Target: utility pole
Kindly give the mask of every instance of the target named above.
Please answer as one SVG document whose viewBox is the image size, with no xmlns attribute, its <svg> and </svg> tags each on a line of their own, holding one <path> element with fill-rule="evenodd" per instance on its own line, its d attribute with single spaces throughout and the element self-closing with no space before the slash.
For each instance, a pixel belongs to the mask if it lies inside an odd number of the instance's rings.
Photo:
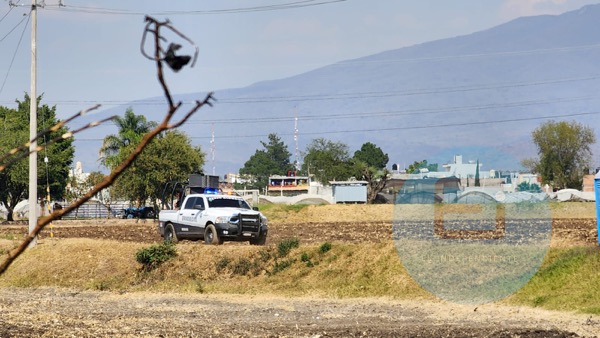
<svg viewBox="0 0 600 338">
<path fill-rule="evenodd" d="M 31 11 L 31 20 L 32 24 L 31 29 L 31 82 L 30 105 L 30 140 L 33 140 L 37 134 L 37 95 L 36 91 L 37 69 L 37 49 L 36 45 L 37 33 L 37 0 L 32 0 Z M 32 141 L 29 147 L 30 151 L 29 160 L 29 234 L 33 231 L 36 226 L 38 217 L 37 204 L 37 154 L 36 150 L 37 146 L 37 141 Z M 37 243 L 37 235 L 32 241 L 28 247 L 34 247 Z"/>
</svg>

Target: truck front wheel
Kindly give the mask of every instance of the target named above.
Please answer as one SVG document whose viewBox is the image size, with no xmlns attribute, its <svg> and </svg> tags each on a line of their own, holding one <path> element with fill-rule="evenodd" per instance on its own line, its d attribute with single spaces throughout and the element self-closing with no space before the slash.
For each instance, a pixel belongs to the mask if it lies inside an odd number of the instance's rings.
<svg viewBox="0 0 600 338">
<path fill-rule="evenodd" d="M 213 224 L 208 224 L 206 227 L 205 231 L 204 238 L 206 244 L 219 245 L 223 244 L 223 242 Z"/>
<path fill-rule="evenodd" d="M 265 245 L 266 243 L 266 235 L 261 232 L 259 236 L 259 237 L 251 239 L 249 241 L 251 245 Z"/>
<path fill-rule="evenodd" d="M 172 224 L 167 224 L 167 225 L 164 231 L 164 238 L 165 242 L 177 243 L 179 241 L 175 232 Z"/>
</svg>

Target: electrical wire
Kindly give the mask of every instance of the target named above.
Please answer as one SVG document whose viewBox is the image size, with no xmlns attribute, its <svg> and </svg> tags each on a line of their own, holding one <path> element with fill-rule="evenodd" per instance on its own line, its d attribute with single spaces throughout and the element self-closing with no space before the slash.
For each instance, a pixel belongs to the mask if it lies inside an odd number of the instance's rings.
<svg viewBox="0 0 600 338">
<path fill-rule="evenodd" d="M 565 114 L 551 115 L 535 117 L 519 118 L 496 120 L 469 122 L 439 124 L 435 125 L 435 124 L 416 126 L 390 127 L 386 128 L 352 129 L 335 131 L 313 132 L 309 132 L 299 133 L 300 136 L 312 135 L 335 134 L 340 134 L 364 132 L 376 132 L 393 131 L 406 130 L 427 129 L 436 128 L 459 127 L 490 124 L 520 122 L 526 121 L 541 120 L 567 117 L 595 115 L 600 114 L 600 111 L 596 112 L 588 112 Z M 220 139 L 253 138 L 263 138 L 269 135 L 235 135 L 233 136 L 229 136 L 215 137 Z M 278 133 L 278 135 L 285 136 L 291 136 L 295 133 Z M 197 137 L 191 136 L 192 139 L 208 139 L 211 137 Z"/>
<path fill-rule="evenodd" d="M 428 89 L 416 89 L 401 91 L 373 91 L 330 94 L 318 94 L 308 95 L 286 96 L 250 97 L 225 99 L 220 99 L 218 104 L 242 104 L 276 102 L 314 101 L 360 99 L 388 97 L 407 96 L 426 95 L 450 93 L 458 93 L 489 90 L 510 89 L 525 87 L 574 82 L 590 81 L 600 79 L 600 75 L 595 74 L 590 76 L 554 79 L 550 79 L 531 82 L 517 82 L 496 84 L 443 87 Z M 47 102 L 53 104 L 74 105 L 95 103 L 101 101 L 107 106 L 129 105 L 133 104 L 137 105 L 152 106 L 164 104 L 164 98 L 155 98 L 157 99 L 135 100 L 52 100 Z M 12 102 L 4 102 L 5 105 Z"/>
<path fill-rule="evenodd" d="M 5 15 L 0 18 L 0 22 L 2 22 L 14 8 L 14 6 L 15 8 L 17 4 L 18 5 L 21 0 L 17 0 L 17 2 L 9 6 L 9 9 Z"/>
<path fill-rule="evenodd" d="M 25 16 L 9 31 L 9 32 L 0 39 L 0 42 L 4 41 L 14 30 L 20 26 L 20 25 L 29 15 Z"/>
<path fill-rule="evenodd" d="M 59 5 L 47 5 L 45 9 L 52 10 L 58 10 L 68 12 L 96 14 L 117 15 L 151 15 L 155 16 L 162 15 L 206 15 L 229 14 L 283 10 L 324 5 L 348 1 L 346 0 L 304 0 L 279 4 L 275 4 L 262 6 L 248 7 L 241 7 L 229 9 L 200 10 L 164 11 L 149 13 L 120 9 L 111 8 Z"/>
<path fill-rule="evenodd" d="M 596 112 L 586 112 L 563 114 L 550 115 L 534 117 L 530 117 L 506 119 L 484 121 L 438 124 L 433 124 L 417 126 L 406 126 L 398 127 L 376 128 L 352 129 L 343 130 L 329 131 L 302 132 L 298 134 L 299 136 L 316 135 L 341 134 L 351 133 L 374 132 L 409 130 L 439 128 L 456 127 L 491 124 L 519 122 L 560 118 L 580 116 L 588 116 L 600 114 L 600 110 Z M 263 138 L 269 136 L 265 134 L 241 135 L 237 134 L 233 135 L 215 136 L 216 139 L 230 139 L 253 138 Z M 213 136 L 190 136 L 191 139 L 211 139 Z M 90 138 L 81 138 L 76 141 L 102 141 L 102 139 Z M 295 135 L 295 133 L 278 133 L 279 136 L 290 136 Z"/>
<path fill-rule="evenodd" d="M 579 96 L 581 97 L 559 98 L 548 100 L 533 100 L 509 102 L 498 104 L 447 107 L 439 108 L 427 108 L 404 110 L 392 110 L 369 112 L 362 111 L 353 113 L 313 114 L 290 116 L 272 116 L 216 119 L 189 119 L 186 124 L 196 125 L 229 124 L 259 124 L 289 122 L 296 120 L 309 122 L 331 120 L 337 120 L 358 119 L 380 117 L 400 117 L 416 115 L 420 116 L 434 114 L 440 114 L 460 112 L 464 113 L 495 109 L 515 108 L 542 105 L 598 99 L 598 96 Z"/>
<path fill-rule="evenodd" d="M 4 15 L 4 17 L 3 15 L 1 19 L 0 17 L 0 22 L 2 22 L 8 15 L 12 10 L 14 8 L 12 7 L 13 6 L 9 7 L 9 9 Z"/>
<path fill-rule="evenodd" d="M 459 59 L 466 59 L 493 56 L 515 56 L 547 53 L 552 52 L 568 52 L 578 50 L 588 50 L 600 48 L 600 44 L 593 44 L 591 45 L 585 45 L 549 48 L 545 48 L 517 51 L 501 51 L 488 53 L 466 54 L 453 55 L 434 57 L 406 58 L 402 59 L 362 60 L 359 59 L 344 61 L 332 64 L 332 66 L 342 66 L 354 64 L 371 64 L 394 63 L 410 62 L 433 61 L 443 61 Z"/>
<path fill-rule="evenodd" d="M 26 29 L 28 25 L 30 17 L 31 17 L 31 11 L 27 16 L 27 21 L 22 32 L 16 48 L 15 47 L 15 51 L 13 54 L 12 58 L 5 76 L 1 87 L 0 88 L 0 94 L 2 93 L 11 70 L 17 53 L 19 49 L 21 43 Z"/>
</svg>

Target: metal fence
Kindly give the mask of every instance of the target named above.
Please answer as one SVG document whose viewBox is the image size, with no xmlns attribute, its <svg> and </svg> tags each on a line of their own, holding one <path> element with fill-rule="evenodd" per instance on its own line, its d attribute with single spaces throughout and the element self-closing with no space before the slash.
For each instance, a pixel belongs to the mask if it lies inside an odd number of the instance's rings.
<svg viewBox="0 0 600 338">
<path fill-rule="evenodd" d="M 97 202 L 87 202 L 74 210 L 64 215 L 63 215 L 62 219 L 86 219 L 109 218 L 122 218 L 121 210 L 125 208 L 129 208 L 130 204 L 124 202 L 114 203 L 107 205 Z M 66 203 L 56 203 L 63 208 L 69 205 Z"/>
</svg>

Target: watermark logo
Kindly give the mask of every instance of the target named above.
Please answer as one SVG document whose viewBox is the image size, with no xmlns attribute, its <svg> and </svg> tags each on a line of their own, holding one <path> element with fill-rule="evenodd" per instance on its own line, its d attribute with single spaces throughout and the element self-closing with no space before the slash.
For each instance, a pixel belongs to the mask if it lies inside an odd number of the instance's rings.
<svg viewBox="0 0 600 338">
<path fill-rule="evenodd" d="M 404 266 L 417 283 L 436 296 L 452 302 L 470 304 L 481 304 L 499 300 L 511 295 L 527 283 L 540 267 L 550 244 L 552 224 L 551 213 L 543 194 L 512 193 L 482 189 L 463 191 L 459 189 L 459 179 L 452 177 L 405 180 L 399 188 L 394 209 L 393 238 L 397 251 Z"/>
</svg>

